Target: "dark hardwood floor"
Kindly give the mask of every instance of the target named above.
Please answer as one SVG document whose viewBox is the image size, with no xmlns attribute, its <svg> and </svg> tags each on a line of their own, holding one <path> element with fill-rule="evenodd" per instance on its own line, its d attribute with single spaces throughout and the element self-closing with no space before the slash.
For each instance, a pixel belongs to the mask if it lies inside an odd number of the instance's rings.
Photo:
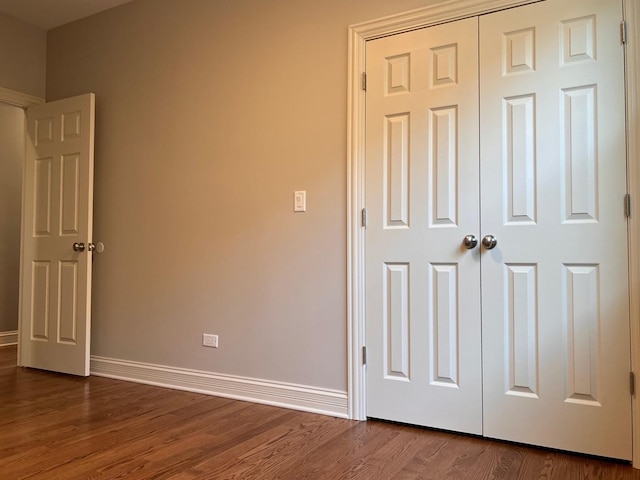
<svg viewBox="0 0 640 480">
<path fill-rule="evenodd" d="M 16 347 L 1 347 L 0 352 L 0 480 L 33 479 L 61 480 L 83 479 L 378 479 L 382 480 L 401 479 L 478 479 L 613 480 L 640 479 L 640 471 L 626 464 L 485 440 L 478 438 L 374 421 L 356 422 L 272 407 L 96 377 L 86 379 L 15 367 Z"/>
</svg>

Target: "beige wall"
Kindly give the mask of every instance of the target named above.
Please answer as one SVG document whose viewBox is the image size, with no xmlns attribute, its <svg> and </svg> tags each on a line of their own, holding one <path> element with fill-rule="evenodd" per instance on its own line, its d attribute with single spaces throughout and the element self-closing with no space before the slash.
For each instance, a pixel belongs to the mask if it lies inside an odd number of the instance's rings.
<svg viewBox="0 0 640 480">
<path fill-rule="evenodd" d="M 347 25 L 426 5 L 429 0 L 137 0 L 132 3 L 48 32 L 47 97 L 52 100 L 93 90 L 97 96 L 95 212 L 95 239 L 105 242 L 107 251 L 94 261 L 93 353 L 103 356 L 346 390 L 346 187 Z M 307 213 L 292 213 L 293 190 L 307 190 Z M 219 350 L 200 347 L 202 332 L 221 335 Z"/>
<path fill-rule="evenodd" d="M 45 97 L 46 40 L 46 32 L 40 28 L 32 26 L 16 19 L 0 14 L 0 87 L 6 88 L 39 97 Z"/>
<path fill-rule="evenodd" d="M 0 103 L 0 332 L 16 331 L 18 327 L 19 269 L 22 168 L 24 152 L 24 114 L 21 109 Z"/>
</svg>

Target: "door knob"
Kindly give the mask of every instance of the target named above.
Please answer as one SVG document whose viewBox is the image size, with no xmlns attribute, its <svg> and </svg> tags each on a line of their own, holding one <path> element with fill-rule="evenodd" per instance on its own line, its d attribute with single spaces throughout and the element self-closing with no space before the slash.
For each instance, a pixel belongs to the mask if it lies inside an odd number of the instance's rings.
<svg viewBox="0 0 640 480">
<path fill-rule="evenodd" d="M 73 245 L 73 250 L 77 252 L 83 252 L 85 249 L 85 244 L 82 242 L 75 242 Z"/>
<path fill-rule="evenodd" d="M 101 241 L 96 243 L 90 242 L 88 246 L 88 249 L 90 252 L 101 253 L 104 251 L 104 245 Z"/>
<path fill-rule="evenodd" d="M 492 235 L 486 235 L 482 240 L 482 244 L 485 249 L 490 250 L 494 248 L 497 244 L 497 238 Z"/>
<path fill-rule="evenodd" d="M 463 245 L 468 249 L 472 249 L 476 247 L 478 243 L 478 241 L 475 235 L 466 235 L 463 240 Z"/>
</svg>

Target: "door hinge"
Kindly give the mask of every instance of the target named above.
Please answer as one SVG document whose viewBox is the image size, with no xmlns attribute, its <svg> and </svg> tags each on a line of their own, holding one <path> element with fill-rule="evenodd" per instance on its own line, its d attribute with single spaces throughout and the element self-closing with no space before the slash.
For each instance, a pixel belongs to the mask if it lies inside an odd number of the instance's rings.
<svg viewBox="0 0 640 480">
<path fill-rule="evenodd" d="M 630 372 L 630 394 L 633 396 L 635 396 L 635 376 L 634 372 Z"/>
<path fill-rule="evenodd" d="M 630 219 L 631 213 L 631 198 L 630 194 L 626 194 L 625 196 L 624 205 L 625 216 Z"/>
<path fill-rule="evenodd" d="M 367 212 L 366 208 L 363 208 L 361 212 L 362 217 L 361 218 L 362 227 L 365 227 L 366 229 L 367 223 Z"/>
<path fill-rule="evenodd" d="M 627 40 L 627 30 L 626 23 L 623 19 L 620 24 L 620 37 L 622 45 L 626 44 Z"/>
<path fill-rule="evenodd" d="M 362 90 L 366 92 L 367 90 L 367 76 L 366 72 L 363 72 L 362 75 Z"/>
<path fill-rule="evenodd" d="M 366 346 L 363 346 L 362 349 L 362 361 L 363 365 L 366 365 L 367 361 L 367 353 Z"/>
</svg>

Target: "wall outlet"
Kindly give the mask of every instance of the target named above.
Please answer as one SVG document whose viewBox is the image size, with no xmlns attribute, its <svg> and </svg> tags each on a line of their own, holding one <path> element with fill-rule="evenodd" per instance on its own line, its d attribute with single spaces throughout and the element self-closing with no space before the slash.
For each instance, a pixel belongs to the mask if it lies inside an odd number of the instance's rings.
<svg viewBox="0 0 640 480">
<path fill-rule="evenodd" d="M 207 347 L 218 348 L 218 335 L 207 334 L 203 334 L 202 343 L 202 345 Z"/>
</svg>

